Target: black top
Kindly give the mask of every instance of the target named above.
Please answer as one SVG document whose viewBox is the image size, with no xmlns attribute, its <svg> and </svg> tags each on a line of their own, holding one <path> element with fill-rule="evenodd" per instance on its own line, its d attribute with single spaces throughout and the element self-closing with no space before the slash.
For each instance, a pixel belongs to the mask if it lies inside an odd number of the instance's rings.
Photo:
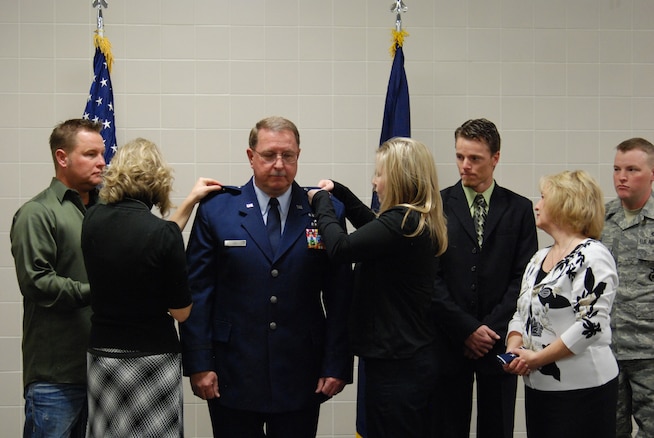
<svg viewBox="0 0 654 438">
<path fill-rule="evenodd" d="M 436 247 L 432 242 L 427 229 L 414 238 L 405 236 L 415 231 L 420 214 L 411 210 L 405 225 L 401 225 L 408 208 L 398 206 L 387 210 L 378 217 L 345 186 L 335 182 L 333 194 L 345 204 L 347 218 L 358 230 L 348 235 L 338 222 L 327 192 L 318 192 L 313 199 L 313 206 L 318 217 L 318 226 L 330 257 L 339 261 L 356 262 L 353 306 L 350 323 L 353 352 L 361 357 L 374 358 L 409 358 L 419 349 L 431 343 L 435 340 L 435 331 L 429 310 L 437 268 Z"/>
<path fill-rule="evenodd" d="M 98 205 L 90 209 L 84 219 L 82 230 L 82 249 L 91 288 L 92 323 L 90 341 L 90 348 L 112 348 L 149 353 L 180 352 L 180 347 L 173 319 L 168 313 L 168 309 L 183 308 L 191 304 L 182 234 L 176 223 L 161 219 L 152 214 L 146 204 L 131 198 L 114 204 Z"/>
</svg>

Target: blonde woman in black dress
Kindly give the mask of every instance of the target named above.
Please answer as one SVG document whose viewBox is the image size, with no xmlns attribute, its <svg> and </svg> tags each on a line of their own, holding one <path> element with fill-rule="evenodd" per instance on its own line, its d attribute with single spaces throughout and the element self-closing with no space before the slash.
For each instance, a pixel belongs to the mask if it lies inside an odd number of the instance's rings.
<svg viewBox="0 0 654 438">
<path fill-rule="evenodd" d="M 353 352 L 365 360 L 366 376 L 365 395 L 367 433 L 369 438 L 421 438 L 429 436 L 431 418 L 429 407 L 436 388 L 436 332 L 430 311 L 438 258 L 447 248 L 447 231 L 433 157 L 425 145 L 411 138 L 394 138 L 379 146 L 373 185 L 380 200 L 380 211 L 378 215 L 365 205 L 346 187 L 327 179 L 318 183 L 324 190 L 308 192 L 318 220 L 318 227 L 330 258 L 338 262 L 356 262 L 353 304 L 350 321 L 350 336 Z M 358 229 L 349 235 L 338 222 L 328 191 L 345 204 L 347 219 Z"/>
</svg>

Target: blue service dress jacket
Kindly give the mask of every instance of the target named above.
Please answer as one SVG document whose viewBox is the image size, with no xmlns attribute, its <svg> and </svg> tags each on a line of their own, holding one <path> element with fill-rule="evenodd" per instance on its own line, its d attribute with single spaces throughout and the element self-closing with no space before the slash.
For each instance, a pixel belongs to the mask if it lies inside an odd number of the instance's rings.
<svg viewBox="0 0 654 438">
<path fill-rule="evenodd" d="M 314 393 L 319 377 L 336 377 L 351 383 L 353 360 L 348 341 L 347 325 L 352 283 L 351 265 L 331 263 L 318 235 L 316 219 L 308 202 L 305 190 L 293 182 L 290 208 L 277 252 L 272 251 L 251 178 L 242 188 L 227 188 L 203 201 L 198 208 L 187 249 L 190 287 L 194 304 L 190 317 L 180 327 L 185 375 L 210 370 L 216 370 L 221 397 L 217 400 L 228 408 L 271 413 L 299 410 L 325 398 Z"/>
</svg>

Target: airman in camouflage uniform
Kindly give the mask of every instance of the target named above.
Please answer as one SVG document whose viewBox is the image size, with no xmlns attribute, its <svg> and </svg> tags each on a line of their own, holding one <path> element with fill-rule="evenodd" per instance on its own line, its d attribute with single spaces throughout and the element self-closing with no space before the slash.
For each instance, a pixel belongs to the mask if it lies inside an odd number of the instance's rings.
<svg viewBox="0 0 654 438">
<path fill-rule="evenodd" d="M 619 277 L 619 285 L 611 316 L 612 348 L 620 366 L 617 416 L 617 438 L 628 438 L 632 437 L 632 414 L 638 427 L 637 437 L 654 438 L 654 197 L 652 193 L 652 183 L 654 179 L 654 145 L 642 138 L 633 138 L 618 144 L 615 157 L 613 179 L 618 198 L 606 204 L 606 219 L 602 241 L 611 251 L 616 261 Z"/>
</svg>

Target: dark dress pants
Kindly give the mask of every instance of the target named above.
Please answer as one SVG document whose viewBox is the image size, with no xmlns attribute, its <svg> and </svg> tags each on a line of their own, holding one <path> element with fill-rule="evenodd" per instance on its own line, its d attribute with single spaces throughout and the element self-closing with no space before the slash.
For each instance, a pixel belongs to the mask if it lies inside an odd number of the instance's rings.
<svg viewBox="0 0 654 438">
<path fill-rule="evenodd" d="M 517 388 L 517 376 L 507 373 L 487 374 L 474 371 L 472 360 L 464 359 L 447 362 L 438 380 L 432 418 L 434 422 L 432 438 L 469 438 L 470 430 L 473 396 L 473 387 L 476 378 L 477 400 L 477 414 L 476 437 L 481 438 L 513 438 L 515 403 Z"/>
<path fill-rule="evenodd" d="M 298 411 L 278 413 L 260 413 L 226 408 L 219 403 L 219 399 L 210 399 L 208 403 L 214 438 L 315 438 L 317 429 L 320 404 Z"/>
<path fill-rule="evenodd" d="M 367 438 L 422 438 L 430 436 L 431 420 L 431 405 L 434 393 L 437 373 L 436 359 L 436 353 L 433 345 L 420 349 L 412 358 L 402 359 L 383 359 L 365 358 L 366 381 L 365 394 L 365 403 Z"/>
</svg>

